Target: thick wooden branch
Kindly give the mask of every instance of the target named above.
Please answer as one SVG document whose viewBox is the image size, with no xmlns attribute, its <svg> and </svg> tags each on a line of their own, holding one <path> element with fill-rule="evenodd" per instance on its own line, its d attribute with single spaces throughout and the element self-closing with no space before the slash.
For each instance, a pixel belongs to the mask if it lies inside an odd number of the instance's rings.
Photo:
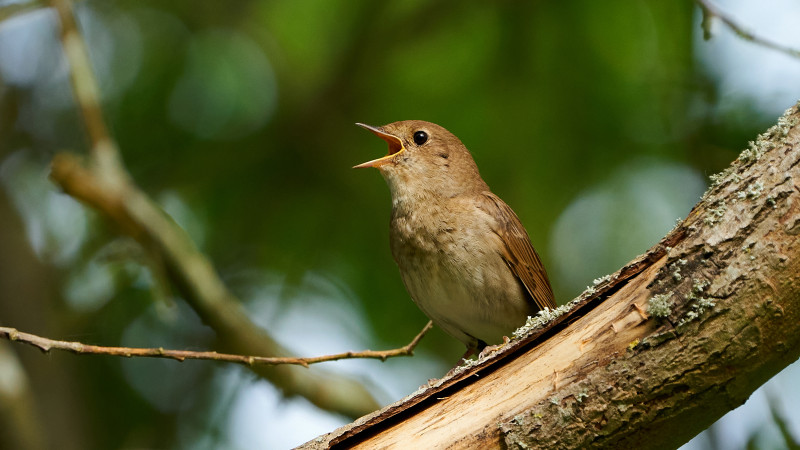
<svg viewBox="0 0 800 450">
<path fill-rule="evenodd" d="M 755 389 L 800 356 L 800 182 L 800 110 L 796 105 L 772 128 L 754 142 L 724 173 L 712 178 L 712 187 L 681 223 L 662 242 L 571 303 L 570 311 L 534 329 L 483 361 L 349 425 L 303 445 L 307 448 L 674 448 L 690 439 L 726 412 L 742 404 Z"/>
</svg>

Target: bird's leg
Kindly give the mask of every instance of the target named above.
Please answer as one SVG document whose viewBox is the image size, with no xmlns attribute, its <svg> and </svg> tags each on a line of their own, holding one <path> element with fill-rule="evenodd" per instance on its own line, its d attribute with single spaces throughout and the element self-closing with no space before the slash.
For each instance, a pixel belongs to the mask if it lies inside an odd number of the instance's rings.
<svg viewBox="0 0 800 450">
<path fill-rule="evenodd" d="M 484 358 L 508 344 L 510 340 L 507 336 L 503 336 L 503 343 L 496 345 L 486 345 L 486 343 L 482 341 L 478 341 L 478 344 L 474 346 L 467 346 L 466 351 L 455 366 L 444 376 L 447 377 L 454 374 L 458 368 L 466 363 L 472 355 L 475 355 L 480 349 L 480 353 L 478 355 L 478 360 Z"/>
<path fill-rule="evenodd" d="M 453 368 L 450 369 L 445 376 L 446 377 L 454 374 L 458 368 L 467 362 L 469 358 L 473 355 L 478 351 L 477 346 L 467 346 L 466 352 L 462 356 Z"/>
<path fill-rule="evenodd" d="M 462 356 L 459 361 L 458 365 L 460 365 L 464 363 L 469 358 L 477 352 L 477 347 L 472 346 L 468 346 L 465 353 Z"/>
</svg>

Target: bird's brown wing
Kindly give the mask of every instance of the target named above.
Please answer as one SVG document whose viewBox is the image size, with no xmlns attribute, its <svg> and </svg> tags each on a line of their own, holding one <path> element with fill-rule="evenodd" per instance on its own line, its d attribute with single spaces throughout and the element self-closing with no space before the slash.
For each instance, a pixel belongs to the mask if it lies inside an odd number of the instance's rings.
<svg viewBox="0 0 800 450">
<path fill-rule="evenodd" d="M 501 238 L 504 245 L 503 258 L 516 277 L 521 281 L 535 304 L 540 310 L 546 307 L 552 309 L 556 307 L 552 290 L 545 269 L 531 243 L 527 233 L 517 216 L 509 206 L 498 197 L 490 192 L 484 192 L 479 206 L 496 219 L 493 231 Z"/>
</svg>

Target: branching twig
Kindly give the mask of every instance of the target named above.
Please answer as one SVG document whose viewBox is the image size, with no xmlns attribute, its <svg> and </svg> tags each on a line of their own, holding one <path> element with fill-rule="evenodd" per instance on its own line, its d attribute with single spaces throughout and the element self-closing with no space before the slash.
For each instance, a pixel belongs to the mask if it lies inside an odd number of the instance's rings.
<svg viewBox="0 0 800 450">
<path fill-rule="evenodd" d="M 702 10 L 703 14 L 703 18 L 702 25 L 704 33 L 704 37 L 707 41 L 711 36 L 710 29 L 710 19 L 716 17 L 741 38 L 754 43 L 786 54 L 793 57 L 800 58 L 800 50 L 785 46 L 766 39 L 762 38 L 747 30 L 730 17 L 723 13 L 714 5 L 708 0 L 694 0 Z"/>
<path fill-rule="evenodd" d="M 19 331 L 13 328 L 5 327 L 0 327 L 0 338 L 35 346 L 46 353 L 52 350 L 63 350 L 78 354 L 88 354 L 133 357 L 150 357 L 171 359 L 182 361 L 189 359 L 208 360 L 237 363 L 249 366 L 264 365 L 279 365 L 283 364 L 296 365 L 307 367 L 311 364 L 347 359 L 379 359 L 383 361 L 391 357 L 412 356 L 415 348 L 423 337 L 433 327 L 432 320 L 426 325 L 410 343 L 400 348 L 378 351 L 373 350 L 353 351 L 315 357 L 273 357 L 251 356 L 221 353 L 210 351 L 194 351 L 153 348 L 111 347 L 93 345 L 72 341 L 59 341 Z"/>
<path fill-rule="evenodd" d="M 101 111 L 99 90 L 91 68 L 85 44 L 78 30 L 69 0 L 50 0 L 60 17 L 62 42 L 71 70 L 70 75 L 76 100 L 82 113 L 91 144 L 90 158 L 86 163 L 74 154 L 57 155 L 52 164 L 51 178 L 68 194 L 103 213 L 124 233 L 131 236 L 163 262 L 164 269 L 183 297 L 207 325 L 214 329 L 224 350 L 245 355 L 262 355 L 283 358 L 289 353 L 268 333 L 253 322 L 242 308 L 241 303 L 227 288 L 206 256 L 202 254 L 184 231 L 134 183 L 124 166 L 117 146 L 109 132 Z M 308 371 L 288 365 L 271 366 L 251 365 L 251 369 L 274 384 L 287 396 L 300 395 L 321 408 L 353 417 L 361 416 L 377 408 L 378 404 L 361 383 L 342 375 Z"/>
</svg>

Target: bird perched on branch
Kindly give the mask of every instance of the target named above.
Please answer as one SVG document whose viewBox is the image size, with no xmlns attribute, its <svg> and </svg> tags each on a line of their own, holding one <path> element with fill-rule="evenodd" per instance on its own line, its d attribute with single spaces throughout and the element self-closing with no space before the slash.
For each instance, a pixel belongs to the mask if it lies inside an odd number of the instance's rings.
<svg viewBox="0 0 800 450">
<path fill-rule="evenodd" d="M 539 310 L 555 307 L 553 295 L 545 270 L 522 224 L 512 209 L 491 191 L 480 175 L 472 156 L 458 138 L 442 127 L 425 121 L 408 120 L 377 127 L 357 123 L 388 143 L 389 152 L 386 156 L 355 166 L 359 168 L 374 167 L 383 175 L 391 191 L 392 207 L 390 230 L 390 247 L 405 286 L 415 303 L 435 324 L 467 346 L 466 358 L 490 344 L 497 344 Z"/>
</svg>

